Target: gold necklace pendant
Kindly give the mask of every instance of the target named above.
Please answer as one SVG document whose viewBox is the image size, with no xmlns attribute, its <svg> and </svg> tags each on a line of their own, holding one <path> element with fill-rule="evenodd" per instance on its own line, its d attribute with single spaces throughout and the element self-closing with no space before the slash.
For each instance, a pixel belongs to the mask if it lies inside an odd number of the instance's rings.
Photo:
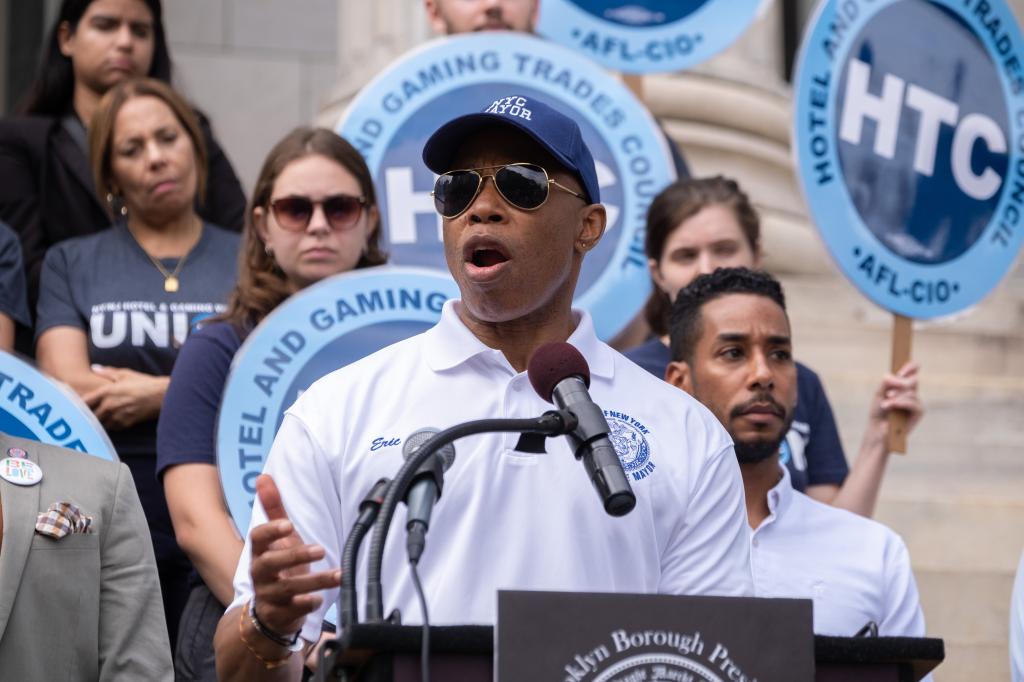
<svg viewBox="0 0 1024 682">
<path fill-rule="evenodd" d="M 170 272 L 162 265 L 160 261 L 143 248 L 129 228 L 128 232 L 143 253 L 151 262 L 164 278 L 164 291 L 170 293 L 174 293 L 179 291 L 180 284 L 178 276 L 182 271 L 187 259 L 195 245 L 194 243 L 188 251 L 180 257 L 174 270 Z M 202 222 L 199 223 L 200 235 L 200 239 L 202 236 Z"/>
</svg>

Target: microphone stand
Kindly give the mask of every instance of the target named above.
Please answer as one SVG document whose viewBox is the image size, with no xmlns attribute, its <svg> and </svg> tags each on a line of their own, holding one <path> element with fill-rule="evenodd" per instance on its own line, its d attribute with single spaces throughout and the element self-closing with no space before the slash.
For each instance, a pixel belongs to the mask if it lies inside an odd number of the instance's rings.
<svg viewBox="0 0 1024 682">
<path fill-rule="evenodd" d="M 438 433 L 425 443 L 403 464 L 385 495 L 373 527 L 367 573 L 366 602 L 366 622 L 383 622 L 383 599 L 381 579 L 384 545 L 395 511 L 420 466 L 441 447 L 463 437 L 484 433 L 499 433 L 504 432 L 541 434 L 548 437 L 562 435 L 576 428 L 577 422 L 575 415 L 566 410 L 545 412 L 540 418 L 520 419 L 487 419 L 471 421 L 451 427 Z"/>
<path fill-rule="evenodd" d="M 567 434 L 576 429 L 578 422 L 575 414 L 567 410 L 547 411 L 540 418 L 520 419 L 483 419 L 459 424 L 436 434 L 406 460 L 386 490 L 376 512 L 369 556 L 366 601 L 367 622 L 383 623 L 383 602 L 381 578 L 384 544 L 395 512 L 420 466 L 440 448 L 462 437 L 484 433 L 510 432 L 536 435 L 540 439 Z M 358 622 L 355 591 L 355 568 L 358 548 L 367 531 L 368 523 L 363 523 L 357 533 L 355 526 L 347 539 L 343 554 L 342 592 L 340 600 L 338 638 L 326 641 L 320 650 L 314 682 L 349 679 L 343 667 L 341 641 L 344 631 Z M 346 572 L 353 578 L 346 583 Z"/>
<path fill-rule="evenodd" d="M 342 555 L 342 570 L 339 601 L 338 602 L 338 632 L 358 621 L 356 582 L 357 559 L 359 548 L 365 536 L 375 521 L 385 494 L 391 483 L 390 479 L 382 478 L 376 483 L 360 505 L 359 514 L 346 540 Z"/>
</svg>

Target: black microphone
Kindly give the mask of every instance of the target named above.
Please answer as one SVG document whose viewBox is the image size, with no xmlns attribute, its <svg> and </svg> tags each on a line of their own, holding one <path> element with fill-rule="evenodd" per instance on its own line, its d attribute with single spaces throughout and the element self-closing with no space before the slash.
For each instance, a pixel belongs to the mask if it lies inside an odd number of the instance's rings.
<svg viewBox="0 0 1024 682">
<path fill-rule="evenodd" d="M 410 562 L 417 563 L 425 549 L 425 537 L 428 529 L 433 506 L 440 497 L 443 489 L 443 473 L 453 464 L 455 457 L 455 447 L 448 442 L 423 463 L 416 472 L 404 498 L 407 505 L 407 548 Z M 406 439 L 403 449 L 403 457 L 407 460 L 414 456 L 419 449 L 439 432 L 431 429 L 425 429 L 414 433 Z"/>
<path fill-rule="evenodd" d="M 568 434 L 576 459 L 581 459 L 594 487 L 602 501 L 605 511 L 612 516 L 624 516 L 635 507 L 636 499 L 614 447 L 608 438 L 609 426 L 600 407 L 593 402 L 588 391 L 590 376 L 587 362 L 576 348 L 566 342 L 556 342 L 543 345 L 534 352 L 528 364 L 528 377 L 536 392 L 545 400 L 574 414 L 578 421 L 577 428 Z"/>
<path fill-rule="evenodd" d="M 344 629 L 357 622 L 357 597 L 355 587 L 357 558 L 360 545 L 368 530 L 372 527 L 391 482 L 390 478 L 381 478 L 374 485 L 360 503 L 358 516 L 353 525 L 343 549 L 342 560 L 342 577 L 339 596 L 338 612 L 340 620 L 339 625 Z"/>
<path fill-rule="evenodd" d="M 391 479 L 385 477 L 378 480 L 360 503 L 359 508 L 359 515 L 356 522 L 364 525 L 371 526 L 375 520 L 378 512 L 391 481 Z"/>
</svg>

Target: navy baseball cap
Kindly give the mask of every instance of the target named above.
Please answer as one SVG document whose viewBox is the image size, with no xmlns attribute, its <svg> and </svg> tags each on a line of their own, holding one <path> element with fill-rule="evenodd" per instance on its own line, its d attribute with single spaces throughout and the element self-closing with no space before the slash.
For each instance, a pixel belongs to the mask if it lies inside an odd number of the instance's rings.
<svg viewBox="0 0 1024 682">
<path fill-rule="evenodd" d="M 453 170 L 450 165 L 454 153 L 462 140 L 479 129 L 496 124 L 512 126 L 529 135 L 579 179 L 590 203 L 600 203 L 600 196 L 594 159 L 584 141 L 579 127 L 574 120 L 535 98 L 514 95 L 497 99 L 481 112 L 463 115 L 441 126 L 425 143 L 422 156 L 427 168 L 438 174 Z"/>
</svg>

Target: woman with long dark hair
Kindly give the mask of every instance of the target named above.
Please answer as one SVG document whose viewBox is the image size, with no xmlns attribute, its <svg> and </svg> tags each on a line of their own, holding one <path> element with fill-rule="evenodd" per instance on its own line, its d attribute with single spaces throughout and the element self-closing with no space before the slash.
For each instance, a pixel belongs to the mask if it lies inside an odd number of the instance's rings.
<svg viewBox="0 0 1024 682">
<path fill-rule="evenodd" d="M 332 274 L 383 264 L 386 259 L 379 246 L 379 218 L 372 178 L 363 158 L 349 143 L 327 129 L 296 128 L 270 151 L 257 180 L 243 238 L 238 280 L 226 312 L 188 338 L 173 369 L 158 427 L 157 474 L 162 479 L 179 546 L 188 554 L 203 580 L 192 589 L 182 619 L 175 660 L 177 680 L 215 680 L 213 636 L 224 609 L 233 599 L 232 579 L 244 544 L 226 508 L 215 463 L 216 420 L 232 358 L 250 331 L 291 294 Z"/>
<path fill-rule="evenodd" d="M 126 79 L 145 76 L 170 84 L 172 71 L 164 30 L 160 0 L 63 0 L 46 42 L 37 76 L 18 115 L 0 121 L 0 217 L 19 234 L 28 280 L 30 304 L 34 307 L 43 257 L 49 247 L 67 238 L 93 233 L 108 227 L 111 196 L 97 193 L 88 158 L 88 125 L 101 98 L 110 88 Z M 240 231 L 246 199 L 232 167 L 212 135 L 208 122 L 199 114 L 200 127 L 208 153 L 208 177 L 197 212 L 203 219 L 231 230 Z"/>
</svg>

